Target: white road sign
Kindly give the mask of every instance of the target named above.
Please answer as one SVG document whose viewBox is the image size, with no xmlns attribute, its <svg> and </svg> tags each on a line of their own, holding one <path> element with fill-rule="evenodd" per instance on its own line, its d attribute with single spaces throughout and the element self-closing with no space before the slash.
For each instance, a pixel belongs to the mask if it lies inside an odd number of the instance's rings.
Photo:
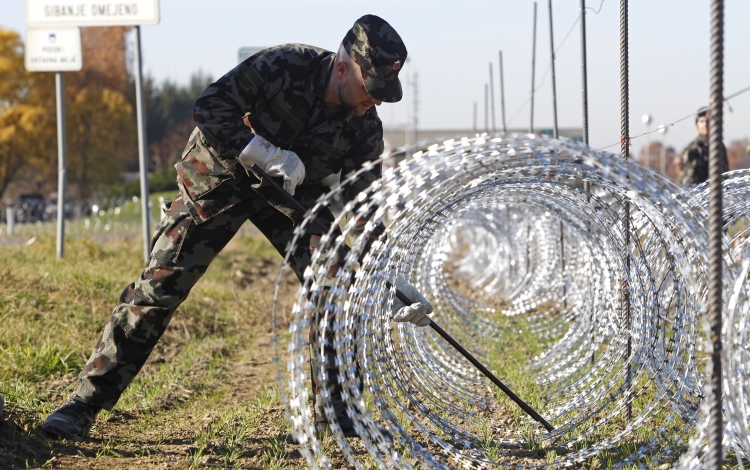
<svg viewBox="0 0 750 470">
<path fill-rule="evenodd" d="M 82 54 L 80 29 L 76 27 L 69 27 L 65 28 L 29 28 L 26 33 L 25 66 L 26 70 L 34 72 L 50 72 L 79 71 L 82 67 Z"/>
<path fill-rule="evenodd" d="M 158 0 L 128 0 L 116 1 L 94 0 L 25 0 L 25 7 L 26 25 L 31 26 L 123 26 L 132 25 L 155 24 L 159 23 L 159 5 Z"/>
</svg>

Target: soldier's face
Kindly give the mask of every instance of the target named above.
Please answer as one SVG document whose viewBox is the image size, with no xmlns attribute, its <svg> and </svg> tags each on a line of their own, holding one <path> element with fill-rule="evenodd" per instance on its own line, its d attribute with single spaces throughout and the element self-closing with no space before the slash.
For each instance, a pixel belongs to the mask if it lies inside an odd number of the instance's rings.
<svg viewBox="0 0 750 470">
<path fill-rule="evenodd" d="M 699 135 L 703 136 L 707 136 L 708 134 L 708 130 L 709 122 L 706 116 L 702 116 L 700 117 L 699 117 L 696 123 L 697 131 Z"/>
<path fill-rule="evenodd" d="M 371 106 L 379 106 L 383 102 L 373 98 L 367 91 L 364 86 L 364 80 L 359 70 L 354 70 L 350 69 L 338 87 L 339 99 L 343 105 L 352 110 L 355 116 L 362 116 Z"/>
</svg>

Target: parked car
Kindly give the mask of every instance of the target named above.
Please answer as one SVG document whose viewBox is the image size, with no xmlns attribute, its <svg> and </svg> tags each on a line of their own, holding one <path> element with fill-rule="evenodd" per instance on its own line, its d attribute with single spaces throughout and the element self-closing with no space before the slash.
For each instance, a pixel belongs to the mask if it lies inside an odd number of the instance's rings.
<svg viewBox="0 0 750 470">
<path fill-rule="evenodd" d="M 53 192 L 48 199 L 44 209 L 44 220 L 54 220 L 57 218 L 58 210 L 58 201 L 57 194 Z M 74 215 L 74 210 L 75 204 L 71 198 L 67 198 L 64 205 L 64 213 L 66 219 L 71 219 Z"/>
<path fill-rule="evenodd" d="M 44 216 L 45 203 L 42 195 L 37 193 L 31 193 L 27 194 L 22 194 L 19 199 L 15 212 L 16 221 L 20 223 L 28 223 L 42 220 Z"/>
</svg>

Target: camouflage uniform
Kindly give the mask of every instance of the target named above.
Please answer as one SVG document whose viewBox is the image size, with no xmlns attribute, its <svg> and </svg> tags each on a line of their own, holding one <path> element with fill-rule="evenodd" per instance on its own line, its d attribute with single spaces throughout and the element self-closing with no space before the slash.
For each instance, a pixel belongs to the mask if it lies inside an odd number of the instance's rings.
<svg viewBox="0 0 750 470">
<path fill-rule="evenodd" d="M 684 185 L 698 185 L 709 179 L 709 146 L 708 137 L 700 135 L 684 150 L 682 157 L 682 171 L 679 182 Z M 728 163 L 725 146 L 721 144 L 721 173 L 728 171 Z"/>
<path fill-rule="evenodd" d="M 335 54 L 315 47 L 289 44 L 265 50 L 249 58 L 206 89 L 196 102 L 194 116 L 197 127 L 190 137 L 180 162 L 176 165 L 180 191 L 154 233 L 150 261 L 140 278 L 125 289 L 79 378 L 75 394 L 96 406 L 110 410 L 144 364 L 174 313 L 214 258 L 248 219 L 268 238 L 283 256 L 298 214 L 274 191 L 253 174 L 248 174 L 236 158 L 256 133 L 282 148 L 295 152 L 306 167 L 305 181 L 296 188 L 295 197 L 309 207 L 327 189 L 320 181 L 340 171 L 343 175 L 360 168 L 364 162 L 375 160 L 383 151 L 382 126 L 374 107 L 358 118 L 344 107 L 331 108 L 324 104 L 323 93 L 333 69 Z M 304 238 L 291 258 L 291 266 L 299 279 L 311 260 L 308 244 Z M 364 173 L 343 195 L 350 200 L 380 176 L 380 168 L 376 167 Z M 330 363 L 328 380 L 335 384 L 335 367 Z M 324 209 L 321 215 L 333 221 L 331 212 Z M 252 124 L 252 130 L 242 122 L 244 117 Z M 316 230 L 311 225 L 307 238 Z M 327 357 L 333 350 L 327 347 Z"/>
</svg>

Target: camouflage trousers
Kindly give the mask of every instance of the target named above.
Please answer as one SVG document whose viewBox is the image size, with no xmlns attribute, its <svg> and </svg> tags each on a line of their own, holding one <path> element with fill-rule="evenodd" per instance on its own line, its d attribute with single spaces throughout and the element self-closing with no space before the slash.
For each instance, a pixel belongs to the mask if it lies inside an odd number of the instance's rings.
<svg viewBox="0 0 750 470">
<path fill-rule="evenodd" d="M 312 320 L 309 333 L 310 363 L 313 390 L 314 394 L 313 408 L 316 422 L 323 423 L 327 421 L 324 410 L 322 396 L 327 390 L 330 395 L 331 405 L 340 425 L 348 420 L 342 395 L 343 387 L 339 380 L 339 370 L 336 364 L 336 352 L 333 346 L 335 338 L 334 327 L 335 320 L 326 315 L 323 308 L 318 308 Z M 322 335 L 324 341 L 319 341 Z"/>
<path fill-rule="evenodd" d="M 139 278 L 125 288 L 90 357 L 79 376 L 74 393 L 94 405 L 111 411 L 123 392 L 139 372 L 167 327 L 176 309 L 185 299 L 217 255 L 235 235 L 245 221 L 250 220 L 284 257 L 287 245 L 293 234 L 294 224 L 290 218 L 275 209 L 260 197 L 250 197 L 200 224 L 195 224 L 179 194 L 167 209 L 152 238 L 150 262 Z M 298 244 L 294 254 L 290 258 L 290 266 L 300 280 L 310 260 L 309 237 L 313 234 L 314 227 Z M 329 383 L 336 384 L 338 371 L 332 362 L 325 361 Z M 321 361 L 311 361 L 313 368 L 318 371 Z M 330 356 L 333 349 L 328 344 L 324 356 Z M 328 211 L 325 217 L 334 217 Z"/>
</svg>

